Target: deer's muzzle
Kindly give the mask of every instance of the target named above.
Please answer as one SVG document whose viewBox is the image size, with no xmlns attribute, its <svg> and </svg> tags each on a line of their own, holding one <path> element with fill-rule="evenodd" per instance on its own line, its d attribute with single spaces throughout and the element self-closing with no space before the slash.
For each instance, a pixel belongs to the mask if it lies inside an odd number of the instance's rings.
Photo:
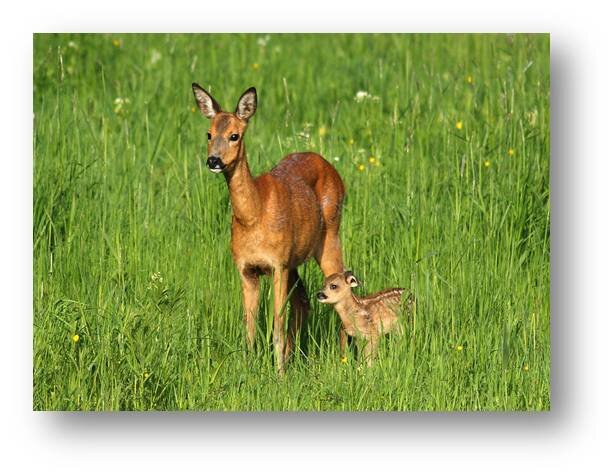
<svg viewBox="0 0 615 476">
<path fill-rule="evenodd" d="M 210 170 L 211 171 L 217 173 L 222 172 L 225 167 L 225 165 L 219 157 L 215 156 L 209 156 L 207 160 L 207 165 Z"/>
</svg>

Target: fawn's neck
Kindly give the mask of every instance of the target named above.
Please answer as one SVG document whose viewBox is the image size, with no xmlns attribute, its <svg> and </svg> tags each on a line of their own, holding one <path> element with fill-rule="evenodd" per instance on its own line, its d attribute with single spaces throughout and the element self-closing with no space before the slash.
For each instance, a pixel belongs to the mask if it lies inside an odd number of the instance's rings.
<svg viewBox="0 0 615 476">
<path fill-rule="evenodd" d="M 236 165 L 228 174 L 225 174 L 229 191 L 233 216 L 241 225 L 248 226 L 252 226 L 258 221 L 260 213 L 260 199 L 254 179 L 251 174 L 249 168 L 246 158 L 244 146 L 242 142 Z"/>
<path fill-rule="evenodd" d="M 359 313 L 362 308 L 362 306 L 358 299 L 355 295 L 351 293 L 350 296 L 334 304 L 334 307 L 344 323 L 349 322 L 353 322 Z"/>
</svg>

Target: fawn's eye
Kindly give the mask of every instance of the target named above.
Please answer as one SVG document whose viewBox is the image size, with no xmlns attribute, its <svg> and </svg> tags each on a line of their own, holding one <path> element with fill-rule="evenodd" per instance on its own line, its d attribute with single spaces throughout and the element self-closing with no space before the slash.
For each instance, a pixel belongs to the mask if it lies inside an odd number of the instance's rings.
<svg viewBox="0 0 615 476">
<path fill-rule="evenodd" d="M 337 287 L 337 285 L 333 284 L 331 284 L 330 287 L 331 290 L 335 290 Z"/>
<path fill-rule="evenodd" d="M 208 131 L 207 135 L 207 139 L 210 140 L 211 140 L 211 135 Z"/>
<path fill-rule="evenodd" d="M 230 142 L 231 141 L 237 141 L 239 138 L 239 134 L 235 134 L 237 133 L 233 134 L 229 137 Z"/>
</svg>

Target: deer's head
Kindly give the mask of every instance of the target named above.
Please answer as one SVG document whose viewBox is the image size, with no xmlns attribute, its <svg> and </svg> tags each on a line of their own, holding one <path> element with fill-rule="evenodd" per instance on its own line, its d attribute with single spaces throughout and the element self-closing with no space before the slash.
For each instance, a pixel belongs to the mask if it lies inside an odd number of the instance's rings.
<svg viewBox="0 0 615 476">
<path fill-rule="evenodd" d="M 211 120 L 210 127 L 207 133 L 208 144 L 207 151 L 207 166 L 213 173 L 227 172 L 232 171 L 243 154 L 243 138 L 250 118 L 254 115 L 257 105 L 257 96 L 256 89 L 252 87 L 245 91 L 240 97 L 234 113 L 224 112 L 214 98 L 204 89 L 196 83 L 192 83 L 192 87 L 196 102 L 201 112 Z"/>
</svg>

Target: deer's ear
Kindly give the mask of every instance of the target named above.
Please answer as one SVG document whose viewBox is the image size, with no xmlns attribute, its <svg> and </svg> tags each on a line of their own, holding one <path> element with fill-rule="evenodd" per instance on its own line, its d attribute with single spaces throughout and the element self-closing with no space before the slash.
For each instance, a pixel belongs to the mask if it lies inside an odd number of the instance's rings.
<svg viewBox="0 0 615 476">
<path fill-rule="evenodd" d="M 251 87 L 243 93 L 238 102 L 236 110 L 236 115 L 243 120 L 247 122 L 254 114 L 256 112 L 257 104 L 257 95 L 255 87 Z"/>
<path fill-rule="evenodd" d="M 352 272 L 353 271 L 345 271 L 344 276 L 347 284 L 351 287 L 356 287 L 360 285 L 359 281 L 357 279 Z"/>
<path fill-rule="evenodd" d="M 213 97 L 204 89 L 196 83 L 192 83 L 192 87 L 196 102 L 200 110 L 204 115 L 210 119 L 213 119 L 215 116 L 221 109 L 219 105 Z"/>
</svg>

